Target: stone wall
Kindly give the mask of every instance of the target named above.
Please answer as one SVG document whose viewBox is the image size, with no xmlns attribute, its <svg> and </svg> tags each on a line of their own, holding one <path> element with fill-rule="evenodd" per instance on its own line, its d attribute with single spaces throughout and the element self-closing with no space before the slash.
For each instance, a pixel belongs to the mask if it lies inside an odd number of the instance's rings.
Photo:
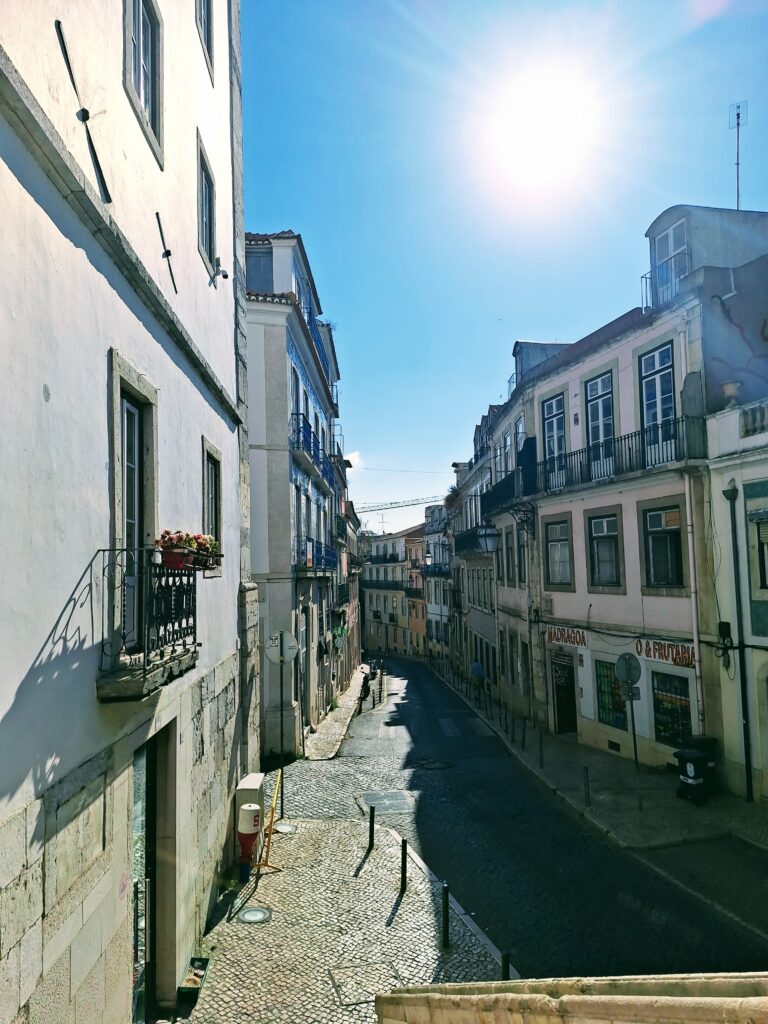
<svg viewBox="0 0 768 1024">
<path fill-rule="evenodd" d="M 496 1024 L 561 1024 L 568 1021 L 578 1024 L 616 1023 L 679 1024 L 686 1021 L 764 1024 L 768 1019 L 768 974 L 748 975 L 684 975 L 660 977 L 537 980 L 405 988 L 376 996 L 376 1008 L 378 1024 L 482 1024 L 491 1020 Z"/>
<path fill-rule="evenodd" d="M 177 699 L 140 729 L 96 755 L 47 789 L 43 796 L 0 823 L 0 1024 L 84 1024 L 95 1020 L 119 1024 L 131 1020 L 133 754 L 152 734 L 168 727 L 167 767 L 158 783 L 158 857 L 163 843 L 171 851 L 165 897 L 158 905 L 158 933 L 169 937 L 155 950 L 161 1002 L 170 1003 L 189 955 L 193 955 L 234 855 L 234 791 L 247 763 L 258 764 L 258 701 L 243 702 L 243 685 L 250 696 L 259 695 L 255 642 L 247 651 L 237 651 L 179 692 Z M 247 633 L 259 629 L 251 609 Z"/>
</svg>

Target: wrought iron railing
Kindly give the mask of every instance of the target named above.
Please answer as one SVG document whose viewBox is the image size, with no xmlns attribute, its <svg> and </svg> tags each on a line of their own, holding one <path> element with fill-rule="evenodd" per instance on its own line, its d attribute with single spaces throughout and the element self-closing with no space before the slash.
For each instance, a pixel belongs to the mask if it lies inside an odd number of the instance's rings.
<svg viewBox="0 0 768 1024">
<path fill-rule="evenodd" d="M 374 620 L 381 621 L 382 614 L 380 609 L 373 609 L 371 613 Z"/>
<path fill-rule="evenodd" d="M 479 526 L 477 526 L 456 534 L 454 540 L 454 548 L 457 555 L 464 553 L 481 551 L 478 534 Z"/>
<path fill-rule="evenodd" d="M 291 446 L 293 450 L 307 453 L 312 461 L 319 467 L 321 462 L 321 449 L 319 439 L 312 428 L 306 416 L 301 413 L 292 413 L 291 418 Z"/>
<path fill-rule="evenodd" d="M 348 604 L 350 599 L 350 589 L 348 583 L 337 584 L 336 590 L 335 601 L 336 608 Z"/>
<path fill-rule="evenodd" d="M 317 320 L 311 309 L 305 310 L 305 316 L 313 342 L 325 376 L 327 381 L 330 383 L 330 365 L 326 355 Z"/>
<path fill-rule="evenodd" d="M 333 532 L 336 539 L 343 541 L 347 541 L 348 531 L 347 523 L 343 516 L 339 514 L 335 514 L 334 519 L 334 528 Z"/>
<path fill-rule="evenodd" d="M 421 567 L 421 571 L 424 576 L 431 577 L 447 577 L 451 575 L 451 566 L 446 562 L 429 565 L 425 565 Z"/>
<path fill-rule="evenodd" d="M 548 458 L 537 464 L 536 492 L 540 493 L 576 486 L 638 472 L 689 459 L 706 458 L 707 450 L 705 421 L 700 417 L 681 416 L 675 419 L 667 419 L 638 431 L 600 442 L 579 450 Z"/>
<path fill-rule="evenodd" d="M 310 537 L 299 538 L 296 551 L 296 566 L 301 569 L 311 571 L 322 571 L 335 569 L 338 564 L 338 553 L 334 548 Z"/>
<path fill-rule="evenodd" d="M 409 586 L 406 585 L 405 590 L 406 596 L 413 599 L 423 599 L 424 592 L 421 588 Z"/>
<path fill-rule="evenodd" d="M 370 556 L 369 560 L 371 564 L 395 563 L 399 561 L 399 557 L 397 553 L 388 553 L 386 554 L 379 554 Z"/>
<path fill-rule="evenodd" d="M 406 589 L 406 585 L 403 581 L 389 580 L 377 580 L 363 579 L 361 583 L 364 589 L 389 590 L 402 590 Z"/>
<path fill-rule="evenodd" d="M 172 569 L 153 561 L 154 549 L 102 549 L 102 635 L 100 651 L 100 671 L 141 672 L 144 676 L 152 669 L 197 648 L 196 588 L 197 574 L 193 568 Z"/>
<path fill-rule="evenodd" d="M 653 269 L 642 276 L 641 281 L 641 299 L 643 309 L 647 309 L 665 304 L 675 297 L 680 291 L 680 281 L 690 273 L 691 269 L 690 251 L 684 250 L 657 264 Z"/>
<path fill-rule="evenodd" d="M 483 518 L 490 515 L 510 502 L 521 496 L 522 492 L 522 480 L 521 473 L 519 469 L 512 471 L 500 479 L 488 490 L 480 495 L 480 508 Z"/>
<path fill-rule="evenodd" d="M 396 613 L 389 613 L 388 618 L 389 623 L 393 624 L 397 624 L 398 622 L 398 617 Z"/>
</svg>

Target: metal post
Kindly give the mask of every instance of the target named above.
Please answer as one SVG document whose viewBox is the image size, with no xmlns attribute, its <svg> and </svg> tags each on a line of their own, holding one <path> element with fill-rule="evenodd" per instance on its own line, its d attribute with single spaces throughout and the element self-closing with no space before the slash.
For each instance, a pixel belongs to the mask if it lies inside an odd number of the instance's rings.
<svg viewBox="0 0 768 1024">
<path fill-rule="evenodd" d="M 369 840 L 368 849 L 369 851 L 373 850 L 374 846 L 375 809 L 375 806 L 371 805 L 369 809 Z"/>
<path fill-rule="evenodd" d="M 589 776 L 589 771 L 588 766 L 583 766 L 583 773 L 584 795 L 584 803 L 587 808 L 591 807 L 591 800 Z"/>
<path fill-rule="evenodd" d="M 405 892 L 407 883 L 407 839 L 402 838 L 401 843 L 401 869 L 400 873 L 401 877 L 400 886 L 400 890 L 401 894 Z"/>
<path fill-rule="evenodd" d="M 371 692 L 372 702 L 372 709 L 375 708 L 376 704 L 376 696 L 375 689 L 372 688 Z"/>
<path fill-rule="evenodd" d="M 501 957 L 501 980 L 510 980 L 510 956 L 509 952 L 502 952 Z"/>
<path fill-rule="evenodd" d="M 443 882 L 442 886 L 441 901 L 442 945 L 442 949 L 448 949 L 450 945 L 449 926 L 449 888 L 447 883 Z"/>
<path fill-rule="evenodd" d="M 544 736 L 541 731 L 539 734 L 539 768 L 542 769 L 544 768 Z"/>
<path fill-rule="evenodd" d="M 643 812 L 639 762 L 637 747 L 637 741 L 635 723 L 634 704 L 634 700 L 630 700 L 631 719 L 634 755 L 636 771 L 638 811 Z"/>
<path fill-rule="evenodd" d="M 280 649 L 279 658 L 279 674 L 280 696 L 280 767 L 281 779 L 284 779 L 284 691 L 284 631 L 280 629 L 279 638 Z M 280 788 L 280 818 L 284 818 L 284 781 Z"/>
</svg>

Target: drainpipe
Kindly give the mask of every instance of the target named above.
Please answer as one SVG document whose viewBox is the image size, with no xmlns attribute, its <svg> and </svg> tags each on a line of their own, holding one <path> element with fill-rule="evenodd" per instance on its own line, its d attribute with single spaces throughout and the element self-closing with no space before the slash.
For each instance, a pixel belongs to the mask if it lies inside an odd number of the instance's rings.
<svg viewBox="0 0 768 1024">
<path fill-rule="evenodd" d="M 730 504 L 730 521 L 736 609 L 737 649 L 738 653 L 745 767 L 745 785 L 747 802 L 753 802 L 752 765 L 746 667 L 744 640 L 742 605 L 741 578 L 738 547 L 736 515 L 736 501 L 739 493 L 734 481 L 731 481 L 728 489 L 721 492 Z"/>
<path fill-rule="evenodd" d="M 688 551 L 690 594 L 692 618 L 692 634 L 695 656 L 695 681 L 698 729 L 699 734 L 705 734 L 705 712 L 704 707 L 698 603 L 698 583 L 695 551 L 692 503 L 692 488 L 690 474 L 683 472 L 686 514 L 687 547 Z M 682 356 L 681 363 L 684 381 L 688 371 L 688 328 L 682 328 L 680 333 Z"/>
</svg>

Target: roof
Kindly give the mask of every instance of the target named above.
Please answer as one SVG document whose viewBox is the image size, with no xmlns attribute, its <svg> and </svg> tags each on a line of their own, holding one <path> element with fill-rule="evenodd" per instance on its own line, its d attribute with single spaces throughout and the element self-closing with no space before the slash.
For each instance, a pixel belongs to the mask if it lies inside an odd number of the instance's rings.
<svg viewBox="0 0 768 1024">
<path fill-rule="evenodd" d="M 316 287 L 311 268 L 303 242 L 301 234 L 294 232 L 291 228 L 271 233 L 261 233 L 245 232 L 245 239 L 246 245 L 268 245 L 274 240 L 295 240 L 298 245 L 303 263 L 307 273 L 314 300 L 317 307 L 318 314 L 322 314 L 322 309 Z"/>
</svg>

